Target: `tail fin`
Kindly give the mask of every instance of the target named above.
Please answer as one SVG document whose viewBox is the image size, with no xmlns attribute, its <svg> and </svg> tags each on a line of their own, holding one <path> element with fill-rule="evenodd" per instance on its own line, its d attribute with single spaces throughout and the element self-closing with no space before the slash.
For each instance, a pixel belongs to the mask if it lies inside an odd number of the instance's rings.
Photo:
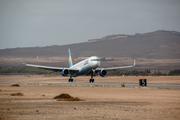
<svg viewBox="0 0 180 120">
<path fill-rule="evenodd" d="M 68 49 L 69 59 L 69 67 L 73 66 L 73 62 L 72 61 L 70 49 Z"/>
</svg>

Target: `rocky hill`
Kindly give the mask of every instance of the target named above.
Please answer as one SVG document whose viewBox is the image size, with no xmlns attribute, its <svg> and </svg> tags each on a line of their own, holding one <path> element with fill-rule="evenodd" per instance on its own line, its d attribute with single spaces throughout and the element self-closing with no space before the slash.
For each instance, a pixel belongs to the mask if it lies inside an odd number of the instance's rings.
<svg viewBox="0 0 180 120">
<path fill-rule="evenodd" d="M 100 39 L 89 40 L 88 42 L 74 44 L 59 46 L 58 45 L 52 46 L 40 47 L 24 48 L 20 48 L 6 49 L 0 50 L 0 57 L 1 61 L 0 66 L 11 66 L 11 63 L 13 64 L 13 59 L 9 64 L 6 59 L 17 58 L 29 59 L 34 60 L 37 62 L 37 57 L 42 58 L 41 60 L 45 63 L 49 62 L 49 64 L 51 64 L 55 65 L 56 62 L 59 65 L 63 64 L 63 66 L 66 59 L 67 59 L 68 55 L 67 49 L 70 48 L 72 53 L 72 59 L 73 57 L 75 62 L 77 62 L 81 56 L 82 57 L 96 56 L 104 58 L 112 58 L 116 60 L 125 59 L 129 59 L 129 60 L 134 58 L 143 60 L 147 61 L 149 60 L 151 61 L 156 60 L 154 61 L 160 60 L 164 61 L 169 60 L 173 60 L 172 61 L 176 60 L 176 63 L 172 62 L 173 66 L 178 66 L 176 65 L 180 63 L 180 32 L 159 30 L 160 31 L 156 31 L 148 33 L 131 35 L 126 35 L 122 34 L 116 35 L 111 35 L 104 37 Z M 114 65 L 115 66 L 120 64 L 116 62 L 112 62 L 108 64 L 110 65 Z M 168 68 L 167 66 L 169 65 L 166 65 L 166 69 L 171 69 L 174 67 Z M 169 63 L 165 63 L 163 64 L 167 64 Z M 20 59 L 15 59 L 18 60 Z"/>
</svg>

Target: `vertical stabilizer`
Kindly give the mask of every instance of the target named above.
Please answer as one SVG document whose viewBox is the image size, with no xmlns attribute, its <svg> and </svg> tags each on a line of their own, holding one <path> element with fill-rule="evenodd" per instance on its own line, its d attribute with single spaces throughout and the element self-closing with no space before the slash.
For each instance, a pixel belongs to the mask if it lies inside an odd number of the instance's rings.
<svg viewBox="0 0 180 120">
<path fill-rule="evenodd" d="M 73 67 L 73 62 L 72 61 L 70 49 L 68 49 L 69 59 L 69 69 L 72 65 Z"/>
</svg>

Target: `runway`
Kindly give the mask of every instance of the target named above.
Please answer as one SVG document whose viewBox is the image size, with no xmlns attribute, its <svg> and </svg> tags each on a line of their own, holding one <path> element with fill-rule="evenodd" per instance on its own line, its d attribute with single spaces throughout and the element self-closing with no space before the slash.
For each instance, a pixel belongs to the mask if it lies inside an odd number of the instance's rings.
<svg viewBox="0 0 180 120">
<path fill-rule="evenodd" d="M 80 86 L 101 86 L 116 87 L 121 87 L 121 83 L 116 83 L 110 82 L 112 83 L 106 82 L 108 83 L 102 82 L 89 83 L 83 82 L 21 82 L 5 81 L 0 81 L 0 84 L 16 84 L 14 83 L 21 84 L 35 84 L 42 85 L 40 84 L 45 85 L 65 85 Z M 147 83 L 146 89 L 147 88 L 161 88 L 176 89 L 180 89 L 180 84 L 168 84 L 152 83 Z M 124 83 L 125 87 L 139 87 L 139 83 Z"/>
</svg>

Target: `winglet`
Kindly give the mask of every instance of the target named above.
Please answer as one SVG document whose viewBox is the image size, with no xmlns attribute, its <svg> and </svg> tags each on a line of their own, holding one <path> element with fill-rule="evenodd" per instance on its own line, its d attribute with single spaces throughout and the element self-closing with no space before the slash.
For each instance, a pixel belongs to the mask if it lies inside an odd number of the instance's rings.
<svg viewBox="0 0 180 120">
<path fill-rule="evenodd" d="M 134 67 L 135 65 L 135 58 L 134 60 Z"/>
<path fill-rule="evenodd" d="M 68 49 L 69 59 L 69 69 L 72 65 L 73 67 L 73 62 L 72 61 L 70 49 Z"/>
<path fill-rule="evenodd" d="M 23 65 L 27 65 L 25 63 L 24 64 L 22 59 L 21 58 L 21 62 Z"/>
</svg>

